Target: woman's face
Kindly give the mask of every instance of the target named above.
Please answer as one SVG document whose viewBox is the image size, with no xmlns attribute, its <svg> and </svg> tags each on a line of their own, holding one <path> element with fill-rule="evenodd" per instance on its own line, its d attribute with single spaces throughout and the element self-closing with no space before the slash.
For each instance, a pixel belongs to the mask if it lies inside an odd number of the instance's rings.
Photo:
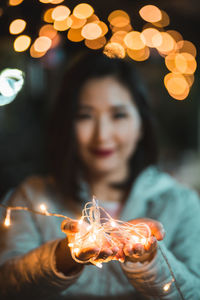
<svg viewBox="0 0 200 300">
<path fill-rule="evenodd" d="M 90 174 L 97 175 L 120 172 L 124 172 L 124 170 L 128 170 L 128 162 L 130 157 L 136 149 L 139 140 L 141 136 L 141 118 L 128 89 L 120 83 L 112 76 L 102 78 L 89 80 L 82 88 L 80 96 L 80 104 L 76 124 L 76 134 L 77 138 L 79 155 L 82 161 L 88 170 Z"/>
</svg>

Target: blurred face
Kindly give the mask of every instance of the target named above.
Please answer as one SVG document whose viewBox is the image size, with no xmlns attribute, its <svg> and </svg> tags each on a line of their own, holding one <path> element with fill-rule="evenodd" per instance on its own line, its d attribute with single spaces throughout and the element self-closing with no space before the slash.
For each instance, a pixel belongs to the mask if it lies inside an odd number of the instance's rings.
<svg viewBox="0 0 200 300">
<path fill-rule="evenodd" d="M 90 79 L 84 86 L 80 95 L 80 104 L 76 124 L 76 134 L 77 138 L 79 155 L 82 161 L 88 170 L 90 174 L 104 174 L 122 172 L 127 169 L 128 171 L 128 161 L 136 149 L 139 140 L 141 136 L 141 119 L 130 93 L 128 89 L 120 83 L 113 77 L 105 77 L 98 79 Z"/>
</svg>

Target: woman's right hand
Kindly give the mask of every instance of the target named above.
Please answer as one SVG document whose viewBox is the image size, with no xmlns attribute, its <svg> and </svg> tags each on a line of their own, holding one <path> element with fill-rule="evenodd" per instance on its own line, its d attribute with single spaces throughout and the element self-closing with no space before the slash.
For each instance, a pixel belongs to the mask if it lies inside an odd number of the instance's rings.
<svg viewBox="0 0 200 300">
<path fill-rule="evenodd" d="M 115 258 L 115 260 L 117 255 L 120 259 L 122 254 L 123 257 L 124 255 L 122 249 L 121 251 L 118 247 L 114 247 L 110 246 L 106 240 L 105 242 L 101 248 L 101 249 L 97 246 L 93 246 L 81 249 L 76 255 L 77 259 L 81 260 L 84 264 L 84 260 L 86 262 L 90 259 L 94 258 L 94 262 L 97 263 L 108 259 L 110 260 Z M 79 231 L 79 227 L 80 225 L 78 221 L 74 220 L 67 220 L 67 219 L 62 222 L 61 226 L 61 230 L 67 235 L 68 243 L 73 243 L 74 241 L 74 235 Z M 84 222 L 83 224 L 80 226 L 84 226 Z"/>
</svg>

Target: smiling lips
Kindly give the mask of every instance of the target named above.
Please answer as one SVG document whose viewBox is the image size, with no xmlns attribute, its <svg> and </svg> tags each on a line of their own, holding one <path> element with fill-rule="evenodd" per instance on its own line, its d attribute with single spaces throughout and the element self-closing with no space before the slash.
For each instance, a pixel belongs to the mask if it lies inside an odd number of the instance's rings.
<svg viewBox="0 0 200 300">
<path fill-rule="evenodd" d="M 106 150 L 100 149 L 92 149 L 91 151 L 93 155 L 97 156 L 98 157 L 103 157 L 101 158 L 106 157 L 108 157 L 112 155 L 115 151 L 110 149 L 111 150 L 107 149 L 109 150 L 104 149 Z"/>
</svg>

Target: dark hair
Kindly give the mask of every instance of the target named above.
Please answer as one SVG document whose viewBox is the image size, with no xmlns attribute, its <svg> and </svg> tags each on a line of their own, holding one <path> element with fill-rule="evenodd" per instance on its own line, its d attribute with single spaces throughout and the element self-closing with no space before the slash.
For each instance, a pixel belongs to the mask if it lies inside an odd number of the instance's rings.
<svg viewBox="0 0 200 300">
<path fill-rule="evenodd" d="M 80 92 L 85 82 L 92 78 L 100 78 L 106 76 L 112 76 L 129 89 L 142 119 L 142 126 L 143 136 L 139 142 L 136 150 L 130 160 L 130 175 L 125 185 L 126 186 L 133 182 L 140 172 L 148 166 L 157 162 L 157 146 L 154 129 L 152 113 L 149 107 L 144 86 L 132 62 L 116 58 L 109 58 L 102 53 L 96 52 L 84 54 L 69 67 L 63 78 L 63 80 L 53 111 L 50 121 L 49 132 L 49 139 L 48 156 L 50 164 L 50 172 L 54 177 L 62 193 L 71 199 L 78 199 L 80 166 L 77 154 L 75 132 L 75 123 L 77 112 Z"/>
</svg>

